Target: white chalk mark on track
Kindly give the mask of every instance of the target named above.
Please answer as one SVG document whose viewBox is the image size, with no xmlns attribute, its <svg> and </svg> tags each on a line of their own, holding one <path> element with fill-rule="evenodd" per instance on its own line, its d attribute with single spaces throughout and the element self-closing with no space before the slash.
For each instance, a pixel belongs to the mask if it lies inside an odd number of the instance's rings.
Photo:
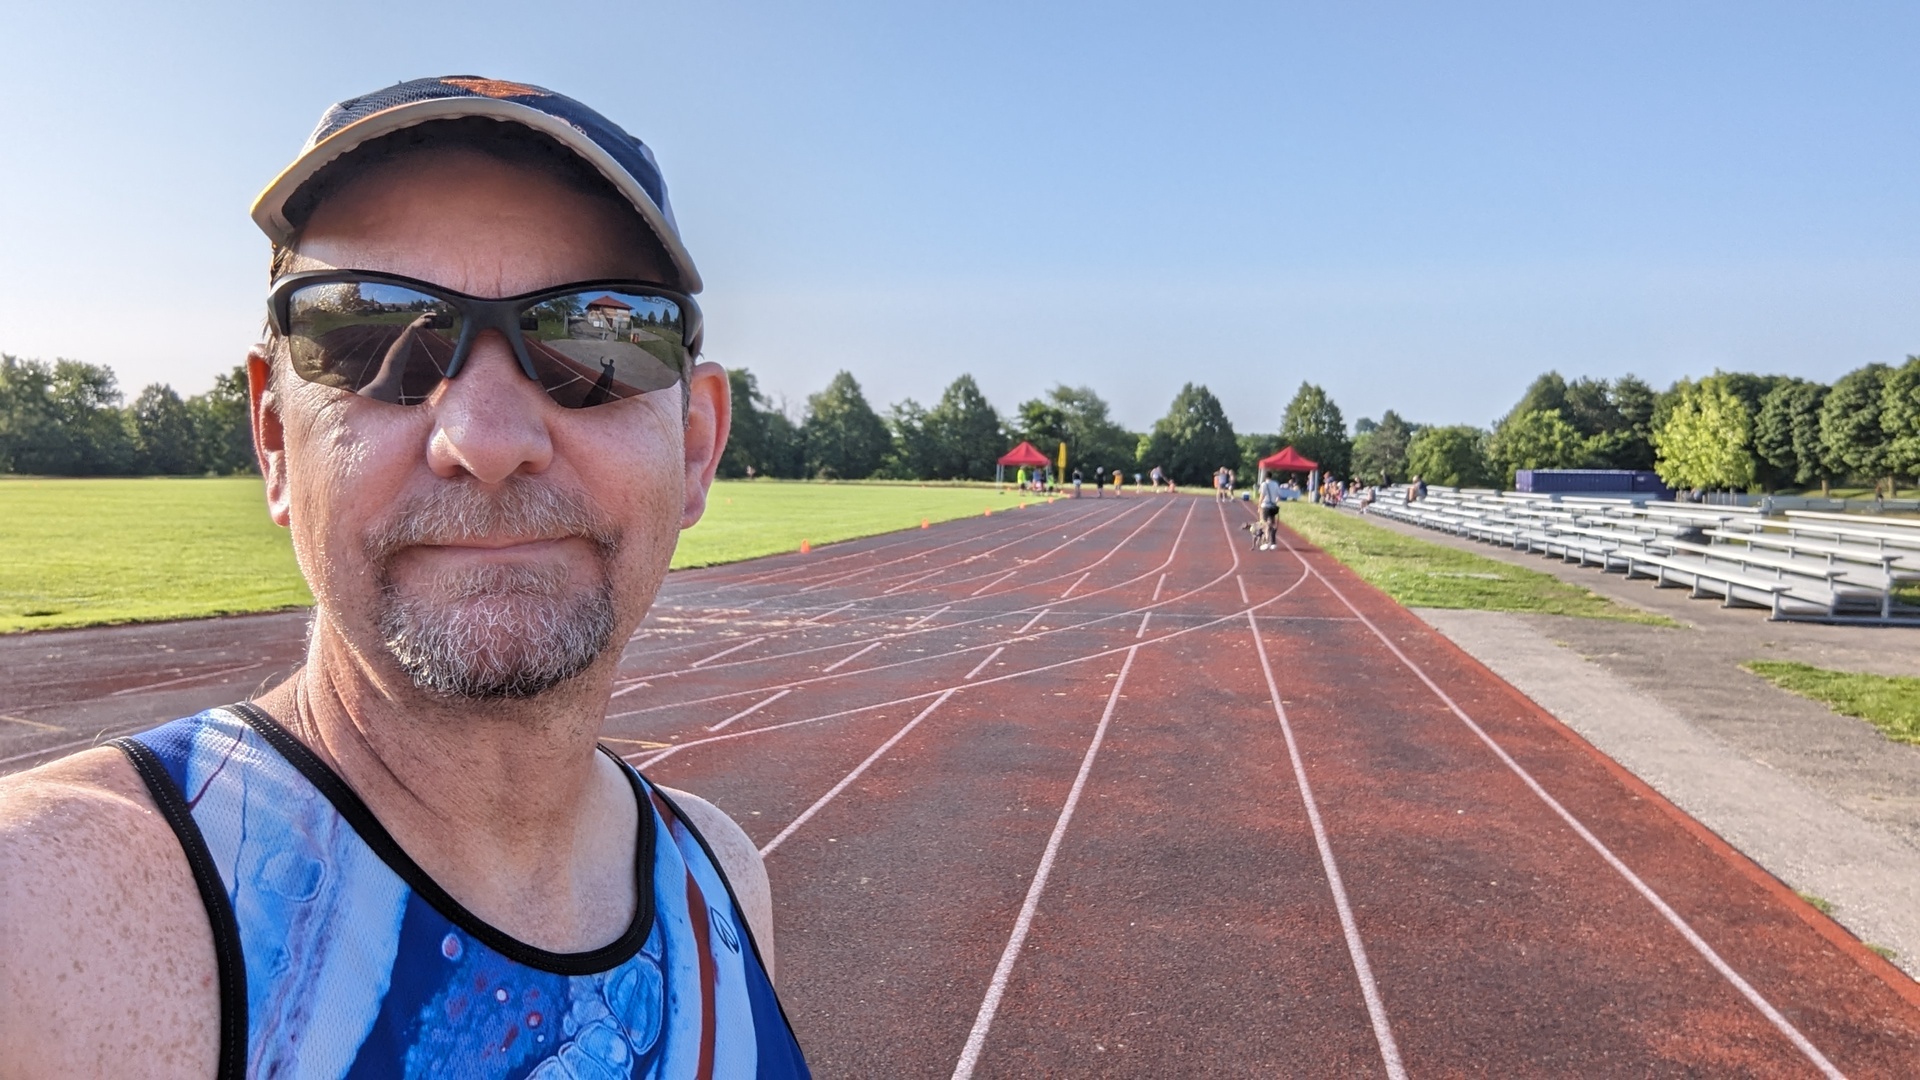
<svg viewBox="0 0 1920 1080">
<path fill-rule="evenodd" d="M 1062 600 L 1067 599 L 1090 575 L 1091 571 L 1088 571 L 1075 580 L 1061 595 Z"/>
<path fill-rule="evenodd" d="M 201 680 L 214 678 L 254 669 L 265 665 L 263 661 L 241 665 L 183 676 L 153 683 L 127 688 L 110 693 L 107 697 L 119 697 Z"/>
<path fill-rule="evenodd" d="M 822 669 L 822 673 L 829 673 L 885 644 L 884 640 L 872 642 L 857 651 Z"/>
<path fill-rule="evenodd" d="M 908 625 L 908 629 L 916 628 L 929 621 L 951 610 L 952 605 L 947 605 L 916 620 Z"/>
<path fill-rule="evenodd" d="M 1035 614 L 1014 633 L 1018 634 L 1023 634 L 1048 614 L 1052 608 L 1043 608 Z"/>
<path fill-rule="evenodd" d="M 1158 601 L 1167 576 L 1164 572 L 1157 582 L 1151 598 L 1152 603 Z"/>
<path fill-rule="evenodd" d="M 771 854 L 789 837 L 843 791 L 902 739 L 950 698 L 959 689 L 955 687 L 946 690 L 857 766 L 784 828 L 759 851 L 762 857 Z"/>
<path fill-rule="evenodd" d="M 1274 677 L 1270 661 L 1254 615 L 1248 610 L 1247 617 L 1275 715 L 1279 722 L 1300 792 L 1339 917 L 1348 950 L 1357 976 L 1385 1069 L 1391 1080 L 1405 1080 L 1406 1074 L 1386 1013 L 1382 996 L 1372 971 L 1343 882 Z"/>
<path fill-rule="evenodd" d="M 748 716 L 792 693 L 792 687 L 782 690 L 759 702 L 726 718 L 718 723 L 707 728 L 708 732 L 717 732 L 724 729 L 736 721 Z"/>
<path fill-rule="evenodd" d="M 815 625 L 832 616 L 845 611 L 855 606 L 854 602 L 849 602 L 831 610 L 804 621 L 801 625 Z"/>
<path fill-rule="evenodd" d="M 1249 603 L 1249 599 L 1245 582 L 1243 576 L 1236 574 L 1236 579 L 1241 597 L 1242 603 Z"/>
<path fill-rule="evenodd" d="M 1146 632 L 1152 612 L 1147 611 L 1142 613 L 1141 623 L 1136 633 L 1136 639 L 1142 638 Z"/>
<path fill-rule="evenodd" d="M 1009 570 L 997 576 L 968 595 L 972 596 L 977 596 L 991 589 L 1019 571 L 1016 570 Z"/>
<path fill-rule="evenodd" d="M 967 673 L 963 680 L 970 681 L 1005 651 L 1004 645 L 994 649 L 987 657 Z"/>
<path fill-rule="evenodd" d="M 1009 940 L 1001 956 L 953 1074 L 954 1080 L 968 1080 L 977 1066 L 989 1031 L 1002 999 L 1015 962 L 1028 934 L 1058 853 L 1116 708 L 1139 646 L 1129 648 L 1104 710 L 1032 880 Z"/>
<path fill-rule="evenodd" d="M 752 638 L 689 664 L 688 669 L 698 668 L 706 664 L 751 646 L 763 640 L 764 636 Z"/>
<path fill-rule="evenodd" d="M 1384 644 L 1386 648 L 1432 692 L 1480 741 L 1638 893 L 1720 974 L 1825 1076 L 1837 1080 L 1844 1075 L 1783 1015 L 1717 953 L 1674 909 L 1553 796 L 1403 651 L 1336 586 L 1289 544 L 1289 551 Z"/>
</svg>

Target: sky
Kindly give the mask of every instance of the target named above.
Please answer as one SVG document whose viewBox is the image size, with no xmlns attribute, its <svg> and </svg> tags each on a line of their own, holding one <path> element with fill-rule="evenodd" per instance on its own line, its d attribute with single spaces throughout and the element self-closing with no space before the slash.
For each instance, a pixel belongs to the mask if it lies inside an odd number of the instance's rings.
<svg viewBox="0 0 1920 1080">
<path fill-rule="evenodd" d="M 1542 370 L 1607 379 L 1631 372 L 1659 386 L 1722 368 L 1831 379 L 1861 364 L 1920 353 L 1920 89 L 1911 69 L 1920 5 L 1821 3 L 1408 4 L 848 3 L 190 3 L 7 3 L 8 53 L 0 88 L 0 351 L 112 365 L 129 397 L 150 381 L 201 393 L 259 336 L 268 248 L 245 211 L 332 102 L 419 75 L 474 74 L 540 84 L 581 99 L 649 143 L 664 167 L 681 230 L 704 276 L 708 358 L 753 371 L 764 389 L 796 409 L 840 368 L 853 372 L 877 409 L 909 397 L 929 406 L 954 377 L 969 372 L 1004 413 L 1058 383 L 1092 386 L 1128 427 L 1146 429 L 1189 380 L 1215 391 L 1238 431 L 1272 431 L 1302 380 L 1324 385 L 1351 421 L 1390 408 L 1417 422 L 1490 424 Z"/>
</svg>

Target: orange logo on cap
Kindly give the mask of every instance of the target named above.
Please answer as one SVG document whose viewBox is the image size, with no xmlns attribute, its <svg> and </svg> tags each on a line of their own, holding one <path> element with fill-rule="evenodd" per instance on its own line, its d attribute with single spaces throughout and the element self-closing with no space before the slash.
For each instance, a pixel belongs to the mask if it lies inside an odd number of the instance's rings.
<svg viewBox="0 0 1920 1080">
<path fill-rule="evenodd" d="M 535 87 L 507 81 L 478 78 L 458 77 L 448 77 L 440 81 L 462 88 L 479 95 L 491 98 L 505 98 L 519 96 L 547 96 L 547 92 Z"/>
</svg>

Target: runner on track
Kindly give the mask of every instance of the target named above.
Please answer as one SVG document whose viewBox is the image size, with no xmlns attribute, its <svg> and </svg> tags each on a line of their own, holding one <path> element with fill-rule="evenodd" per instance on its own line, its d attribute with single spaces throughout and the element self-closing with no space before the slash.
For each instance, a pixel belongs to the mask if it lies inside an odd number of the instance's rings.
<svg viewBox="0 0 1920 1080">
<path fill-rule="evenodd" d="M 1096 497 L 1103 498 L 1106 481 L 1106 476 L 1105 467 L 1096 467 L 1094 474 L 1094 483 L 1096 490 Z"/>
<path fill-rule="evenodd" d="M 253 429 L 271 517 L 287 528 L 316 601 L 304 667 L 254 701 L 207 711 L 0 781 L 0 1072 L 10 1076 L 220 1075 L 806 1076 L 807 1068 L 775 997 L 766 870 L 745 832 L 706 801 L 656 786 L 597 744 L 623 649 L 663 581 L 680 529 L 700 519 L 729 424 L 727 373 L 700 361 L 699 277 L 675 227 L 655 160 L 645 146 L 578 102 L 538 88 L 469 76 L 404 82 L 330 108 L 299 158 L 261 194 L 252 214 L 274 243 L 268 339 L 248 356 Z"/>
<path fill-rule="evenodd" d="M 1270 474 L 1259 486 L 1260 537 L 1259 544 L 1260 550 L 1273 550 L 1276 545 L 1276 523 L 1279 504 L 1285 496 L 1279 482 Z"/>
<path fill-rule="evenodd" d="M 1076 467 L 1071 473 L 1072 495 L 1073 498 L 1079 498 L 1081 494 L 1082 480 L 1082 474 L 1080 469 Z"/>
</svg>

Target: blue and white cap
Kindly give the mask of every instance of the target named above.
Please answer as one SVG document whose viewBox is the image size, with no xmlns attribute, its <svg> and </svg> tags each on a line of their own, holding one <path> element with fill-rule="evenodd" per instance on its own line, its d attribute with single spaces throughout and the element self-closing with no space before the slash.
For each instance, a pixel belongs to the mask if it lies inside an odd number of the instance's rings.
<svg viewBox="0 0 1920 1080">
<path fill-rule="evenodd" d="M 274 179 L 254 202 L 250 216 L 276 244 L 287 244 L 296 230 L 285 214 L 288 200 L 327 165 L 374 138 L 430 121 L 477 117 L 517 123 L 547 135 L 592 165 L 637 211 L 660 240 L 679 278 L 672 285 L 689 294 L 700 292 L 702 281 L 681 239 L 668 200 L 664 178 L 649 148 L 599 113 L 566 96 L 536 86 L 473 76 L 449 76 L 406 81 L 329 107 L 297 158 Z"/>
</svg>

